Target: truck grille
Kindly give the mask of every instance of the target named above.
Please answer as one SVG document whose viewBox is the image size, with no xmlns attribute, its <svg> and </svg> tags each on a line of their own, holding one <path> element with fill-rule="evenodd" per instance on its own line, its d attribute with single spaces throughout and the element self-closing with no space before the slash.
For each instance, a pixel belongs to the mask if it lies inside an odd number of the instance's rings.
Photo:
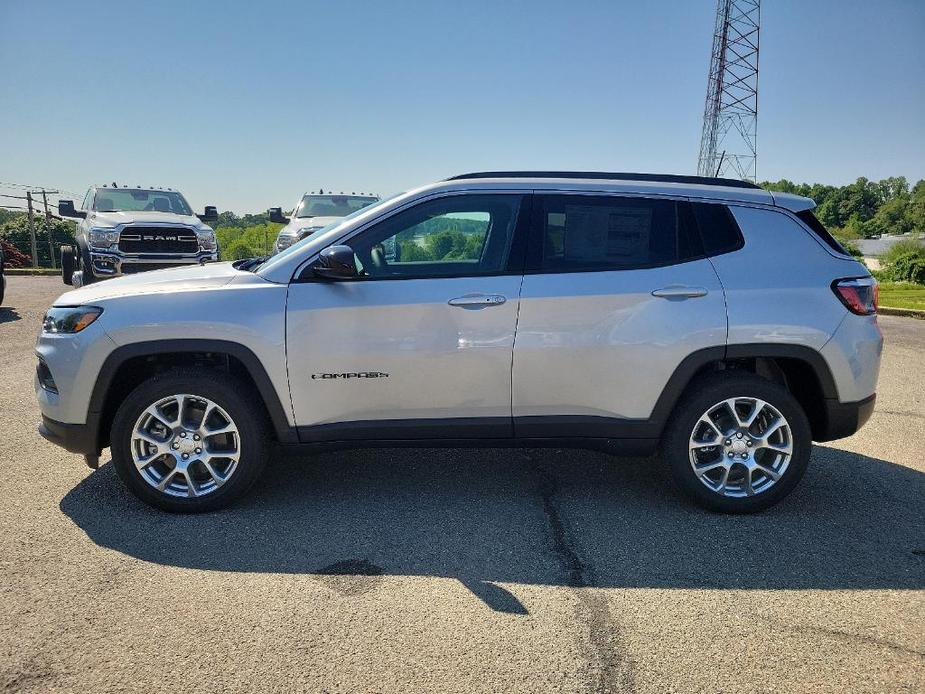
<svg viewBox="0 0 925 694">
<path fill-rule="evenodd" d="M 147 263 L 123 263 L 121 267 L 121 274 L 132 274 L 162 269 L 181 267 L 184 265 L 175 263 L 171 264 Z"/>
<path fill-rule="evenodd" d="M 165 227 L 127 227 L 120 235 L 118 249 L 125 253 L 196 253 L 199 249 L 198 239 L 195 233 L 187 229 L 177 229 Z"/>
</svg>

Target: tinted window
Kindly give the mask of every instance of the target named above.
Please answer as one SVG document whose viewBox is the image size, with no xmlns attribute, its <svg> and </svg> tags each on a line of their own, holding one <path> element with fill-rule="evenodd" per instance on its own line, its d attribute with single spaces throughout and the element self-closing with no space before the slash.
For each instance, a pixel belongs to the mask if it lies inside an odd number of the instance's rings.
<svg viewBox="0 0 925 694">
<path fill-rule="evenodd" d="M 844 255 L 849 255 L 845 249 L 827 230 L 815 216 L 811 210 L 805 210 L 795 214 L 805 224 L 820 238 L 835 251 Z"/>
<path fill-rule="evenodd" d="M 356 254 L 361 275 L 373 278 L 402 278 L 498 274 L 506 267 L 511 238 L 522 196 L 510 195 L 460 195 L 428 201 L 399 213 L 364 232 L 350 243 Z"/>
<path fill-rule="evenodd" d="M 712 256 L 732 251 L 742 247 L 744 242 L 737 224 L 731 212 L 725 204 L 691 203 L 704 248 L 706 255 Z"/>
<path fill-rule="evenodd" d="M 558 272 L 629 269 L 673 264 L 699 255 L 699 248 L 695 248 L 689 227 L 681 218 L 683 203 L 650 199 L 572 195 L 568 196 L 543 196 L 540 209 L 541 237 L 531 250 L 531 266 L 540 270 Z"/>
</svg>

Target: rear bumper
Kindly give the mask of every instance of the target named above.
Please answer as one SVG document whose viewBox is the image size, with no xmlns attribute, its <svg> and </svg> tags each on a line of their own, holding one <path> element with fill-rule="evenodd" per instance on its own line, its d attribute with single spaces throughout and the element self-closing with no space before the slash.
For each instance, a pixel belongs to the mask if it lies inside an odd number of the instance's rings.
<svg viewBox="0 0 925 694">
<path fill-rule="evenodd" d="M 843 403 L 835 399 L 826 399 L 825 403 L 826 413 L 826 424 L 823 430 L 814 437 L 815 441 L 823 442 L 848 437 L 857 432 L 870 418 L 875 406 L 876 393 L 867 398 L 855 402 Z"/>
<path fill-rule="evenodd" d="M 59 422 L 43 415 L 41 423 L 38 428 L 40 435 L 47 440 L 65 449 L 70 452 L 85 455 L 98 455 L 100 451 L 96 435 L 96 427 L 88 424 L 74 424 Z"/>
</svg>

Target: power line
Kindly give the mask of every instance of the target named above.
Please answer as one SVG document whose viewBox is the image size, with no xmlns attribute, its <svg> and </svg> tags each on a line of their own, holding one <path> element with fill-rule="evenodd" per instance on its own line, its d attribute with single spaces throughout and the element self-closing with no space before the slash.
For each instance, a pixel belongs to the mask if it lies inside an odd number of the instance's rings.
<svg viewBox="0 0 925 694">
<path fill-rule="evenodd" d="M 7 209 L 17 209 L 28 210 L 28 206 L 14 205 L 10 205 L 0 204 L 0 208 Z M 48 216 L 53 219 L 64 219 L 50 212 L 49 211 Z M 36 208 L 34 211 L 35 214 L 44 216 L 45 213 L 41 210 Z"/>
<path fill-rule="evenodd" d="M 79 197 L 83 194 L 77 192 L 49 186 L 33 185 L 9 182 L 0 182 L 0 187 L 4 186 L 29 190 L 33 192 L 39 192 L 43 190 L 48 194 L 60 195 L 62 193 L 75 197 Z"/>
</svg>

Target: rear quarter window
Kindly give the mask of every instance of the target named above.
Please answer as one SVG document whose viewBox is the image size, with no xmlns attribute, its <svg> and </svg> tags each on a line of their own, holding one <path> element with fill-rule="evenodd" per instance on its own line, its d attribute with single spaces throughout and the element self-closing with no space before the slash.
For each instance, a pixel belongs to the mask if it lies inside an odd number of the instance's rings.
<svg viewBox="0 0 925 694">
<path fill-rule="evenodd" d="M 744 239 L 737 223 L 727 205 L 721 204 L 699 203 L 692 203 L 694 215 L 702 241 L 704 253 L 709 256 L 714 256 L 737 250 L 744 245 Z"/>
<path fill-rule="evenodd" d="M 811 210 L 804 210 L 794 214 L 807 226 L 823 241 L 831 248 L 841 255 L 850 255 L 847 251 L 827 230 L 815 216 Z"/>
</svg>

